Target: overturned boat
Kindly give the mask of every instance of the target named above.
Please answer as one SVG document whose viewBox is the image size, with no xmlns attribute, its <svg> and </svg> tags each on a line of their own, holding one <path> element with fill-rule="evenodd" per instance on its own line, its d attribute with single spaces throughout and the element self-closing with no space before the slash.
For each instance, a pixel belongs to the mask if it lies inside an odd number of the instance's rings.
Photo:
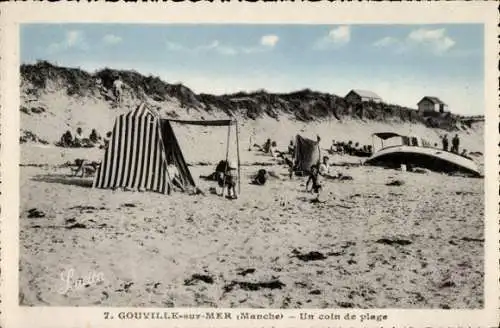
<svg viewBox="0 0 500 328">
<path fill-rule="evenodd" d="M 433 171 L 451 173 L 458 172 L 473 176 L 480 176 L 480 172 L 477 165 L 472 159 L 458 154 L 433 147 L 427 142 L 419 138 L 400 135 L 392 132 L 381 132 L 372 135 L 374 154 L 364 162 L 364 164 L 398 168 L 404 165 L 407 167 L 417 167 L 426 168 Z M 379 141 L 377 146 L 375 142 L 377 138 Z"/>
</svg>

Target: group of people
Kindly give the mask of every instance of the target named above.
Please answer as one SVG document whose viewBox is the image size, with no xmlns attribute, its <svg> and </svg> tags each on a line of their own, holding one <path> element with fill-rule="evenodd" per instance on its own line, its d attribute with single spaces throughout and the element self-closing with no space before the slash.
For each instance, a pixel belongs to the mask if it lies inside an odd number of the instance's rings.
<svg viewBox="0 0 500 328">
<path fill-rule="evenodd" d="M 318 200 L 322 187 L 321 178 L 330 179 L 342 179 L 343 177 L 342 173 L 333 174 L 329 160 L 330 160 L 328 156 L 323 156 L 322 161 L 312 165 L 308 173 L 308 178 L 306 184 L 306 191 L 315 193 Z M 279 155 L 283 158 L 289 169 L 289 178 L 292 179 L 295 171 L 295 163 L 294 158 L 296 149 L 293 140 L 291 140 L 288 146 L 287 152 L 279 152 Z M 331 149 L 335 148 L 335 152 L 349 153 L 351 149 L 357 149 L 352 147 L 351 143 L 337 143 L 333 140 Z M 267 174 L 265 170 L 261 169 L 252 181 L 252 184 L 263 185 L 266 180 Z M 272 141 L 269 138 L 261 149 L 264 151 L 266 150 L 266 145 L 273 145 Z M 317 138 L 317 143 L 321 140 L 319 136 Z M 339 146 L 341 149 L 337 150 Z M 365 150 L 369 150 L 365 148 Z"/>
<path fill-rule="evenodd" d="M 216 194 L 223 196 L 227 189 L 227 199 L 237 199 L 238 197 L 236 190 L 236 187 L 238 183 L 237 165 L 232 161 L 221 160 L 217 165 L 214 172 L 207 176 L 200 176 L 200 178 L 211 181 L 216 181 L 219 188 L 220 188 L 220 192 L 215 191 Z"/>
<path fill-rule="evenodd" d="M 448 135 L 445 134 L 442 138 L 442 147 L 444 151 L 448 151 L 458 154 L 459 152 L 460 138 L 459 140 L 458 134 L 455 134 L 451 141 L 451 147 L 449 151 L 449 145 Z"/>
<path fill-rule="evenodd" d="M 112 78 L 114 78 L 111 90 L 112 94 L 114 98 L 115 105 L 118 106 L 122 104 L 123 98 L 123 94 L 125 89 L 129 88 L 120 78 L 117 74 Z M 101 78 L 97 78 L 96 83 L 98 88 L 107 95 L 108 91 L 103 84 L 103 82 Z"/>
<path fill-rule="evenodd" d="M 321 163 L 318 163 L 311 166 L 307 182 L 306 183 L 306 191 L 311 191 L 316 194 L 316 199 L 318 199 L 322 189 L 321 178 L 329 179 L 334 180 L 352 180 L 352 177 L 344 175 L 339 171 L 336 175 L 332 171 L 328 156 L 323 156 Z"/>
<path fill-rule="evenodd" d="M 223 195 L 227 192 L 227 198 L 232 199 L 237 199 L 238 197 L 236 189 L 239 177 L 237 171 L 237 166 L 231 161 L 221 160 L 217 165 L 214 172 L 207 176 L 199 176 L 204 179 L 217 182 L 220 192 L 215 192 L 219 195 Z M 343 180 L 344 176 L 341 173 L 333 174 L 331 168 L 328 156 L 323 156 L 321 161 L 312 165 L 307 173 L 306 191 L 316 193 L 316 199 L 318 198 L 322 189 L 321 178 Z M 276 142 L 268 138 L 262 147 L 256 143 L 252 146 L 262 151 L 269 154 L 274 157 L 281 157 L 289 169 L 289 176 L 291 180 L 296 170 L 294 157 L 296 149 L 292 139 L 286 151 L 281 151 L 277 150 Z M 167 161 L 169 177 L 173 187 L 183 191 L 185 184 L 174 162 L 173 156 L 167 156 Z M 279 177 L 264 169 L 259 169 L 257 173 L 252 177 L 250 183 L 256 185 L 265 185 L 268 180 L 269 176 Z M 249 151 L 253 148 L 249 146 Z M 319 135 L 317 140 L 320 140 Z"/>
<path fill-rule="evenodd" d="M 227 189 L 227 199 L 237 199 L 236 187 L 238 183 L 237 165 L 232 161 L 221 160 L 216 167 L 214 172 L 207 176 L 199 176 L 202 178 L 212 181 L 216 181 L 220 189 L 220 194 L 218 191 L 217 194 L 223 196 Z M 167 158 L 167 165 L 168 177 L 173 188 L 182 192 L 186 192 L 186 186 L 188 186 L 182 177 L 175 163 L 173 155 L 169 155 Z M 197 187 L 194 193 L 199 194 L 204 194 Z"/>
<path fill-rule="evenodd" d="M 281 152 L 278 150 L 276 141 L 271 140 L 270 138 L 266 140 L 266 142 L 262 146 L 256 143 L 252 143 L 252 138 L 250 138 L 250 142 L 249 151 L 253 150 L 251 149 L 253 148 L 257 148 L 258 150 L 270 155 L 274 158 L 276 158 L 281 155 Z"/>
<path fill-rule="evenodd" d="M 360 146 L 359 142 L 353 143 L 352 141 L 344 142 L 337 142 L 336 140 L 332 140 L 332 144 L 328 152 L 331 154 L 338 154 L 342 155 L 347 154 L 353 156 L 369 156 L 372 152 L 372 145 L 366 145 Z"/>
</svg>

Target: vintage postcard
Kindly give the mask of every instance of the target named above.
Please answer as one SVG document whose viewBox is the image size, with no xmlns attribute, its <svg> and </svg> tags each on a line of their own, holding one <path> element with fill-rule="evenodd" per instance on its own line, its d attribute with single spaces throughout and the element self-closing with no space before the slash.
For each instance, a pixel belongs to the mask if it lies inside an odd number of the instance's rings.
<svg viewBox="0 0 500 328">
<path fill-rule="evenodd" d="M 249 2 L 139 3 L 6 3 L 1 13 L 1 138 L 2 215 L 1 226 L 1 327 L 325 327 L 499 327 L 498 123 L 498 21 L 496 3 L 253 3 Z"/>
</svg>

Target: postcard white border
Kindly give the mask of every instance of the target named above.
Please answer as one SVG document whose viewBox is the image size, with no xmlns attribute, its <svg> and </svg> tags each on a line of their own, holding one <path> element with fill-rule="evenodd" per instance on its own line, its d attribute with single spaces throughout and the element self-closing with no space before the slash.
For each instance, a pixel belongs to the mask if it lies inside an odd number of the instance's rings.
<svg viewBox="0 0 500 328">
<path fill-rule="evenodd" d="M 1 139 L 2 214 L 1 223 L 1 327 L 120 327 L 125 325 L 132 327 L 205 327 L 228 326 L 249 327 L 259 326 L 288 327 L 307 326 L 322 327 L 442 327 L 470 326 L 477 327 L 499 327 L 499 289 L 498 154 L 499 135 L 498 130 L 498 99 L 498 11 L 496 2 L 425 2 L 381 3 L 363 2 L 359 3 L 303 2 L 238 2 L 222 3 L 215 1 L 211 3 L 203 1 L 197 2 L 118 3 L 56 2 L 2 3 L 0 18 L 1 30 L 0 60 Z M 485 27 L 485 150 L 485 205 L 486 221 L 485 244 L 485 308 L 481 310 L 408 310 L 386 309 L 362 310 L 358 309 L 326 310 L 306 310 L 310 313 L 361 313 L 387 314 L 390 320 L 371 323 L 323 321 L 301 321 L 292 319 L 280 321 L 207 321 L 104 320 L 104 311 L 169 311 L 174 309 L 156 309 L 134 308 L 130 309 L 95 307 L 18 307 L 18 267 L 19 245 L 18 241 L 19 168 L 19 24 L 35 22 L 124 23 L 259 23 L 328 24 L 390 24 L 483 23 Z M 275 310 L 289 316 L 305 310 Z M 191 312 L 206 312 L 210 309 L 190 309 L 176 311 Z M 245 309 L 218 309 L 225 312 L 238 313 Z M 261 310 L 248 310 L 259 313 L 268 312 Z"/>
</svg>

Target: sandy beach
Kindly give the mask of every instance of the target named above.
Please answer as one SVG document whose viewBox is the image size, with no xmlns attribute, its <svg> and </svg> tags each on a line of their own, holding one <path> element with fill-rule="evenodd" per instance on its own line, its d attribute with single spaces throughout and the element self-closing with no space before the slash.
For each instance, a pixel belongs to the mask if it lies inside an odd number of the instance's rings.
<svg viewBox="0 0 500 328">
<path fill-rule="evenodd" d="M 321 204 L 312 202 L 313 194 L 305 192 L 305 178 L 288 179 L 286 167 L 255 151 L 242 150 L 241 196 L 236 200 L 229 200 L 207 192 L 216 183 L 195 179 L 206 196 L 175 193 L 169 196 L 148 192 L 144 193 L 91 189 L 92 178 L 70 178 L 70 169 L 59 166 L 76 158 L 99 159 L 103 152 L 97 149 L 67 149 L 22 144 L 20 194 L 20 305 L 80 306 L 207 307 L 276 308 L 479 308 L 483 306 L 484 268 L 484 180 L 434 173 L 421 174 L 359 165 L 360 158 L 336 155 L 331 158 L 333 170 L 353 177 L 347 181 L 325 181 Z M 212 173 L 219 154 L 203 155 L 207 142 L 196 147 L 185 147 L 194 178 Z M 249 185 L 250 178 L 260 167 L 273 171 L 280 178 L 271 178 L 265 186 Z M 405 181 L 402 186 L 387 186 L 393 180 Z M 33 209 L 43 214 L 30 218 Z"/>
</svg>

